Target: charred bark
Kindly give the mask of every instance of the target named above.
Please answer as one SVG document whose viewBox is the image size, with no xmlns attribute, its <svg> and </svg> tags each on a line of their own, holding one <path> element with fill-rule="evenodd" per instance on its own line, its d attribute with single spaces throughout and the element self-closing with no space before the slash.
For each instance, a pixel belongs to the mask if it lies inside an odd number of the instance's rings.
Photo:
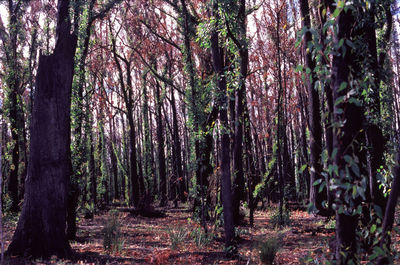
<svg viewBox="0 0 400 265">
<path fill-rule="evenodd" d="M 56 45 L 53 54 L 48 56 L 41 55 L 39 61 L 39 67 L 36 81 L 35 100 L 33 107 L 29 164 L 25 187 L 24 206 L 12 241 L 7 251 L 8 255 L 22 255 L 36 257 L 47 257 L 54 255 L 61 257 L 67 256 L 72 252 L 65 233 L 66 223 L 66 213 L 69 178 L 71 171 L 70 146 L 70 104 L 75 50 L 77 42 L 77 37 L 70 33 L 71 26 L 68 12 L 70 1 L 66 0 L 58 0 L 58 13 L 56 35 Z"/>
</svg>

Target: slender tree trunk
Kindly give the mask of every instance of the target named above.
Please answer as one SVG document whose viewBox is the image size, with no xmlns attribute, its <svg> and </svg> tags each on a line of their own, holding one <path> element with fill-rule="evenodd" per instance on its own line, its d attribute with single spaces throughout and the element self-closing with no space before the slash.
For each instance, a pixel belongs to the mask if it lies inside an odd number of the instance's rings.
<svg viewBox="0 0 400 265">
<path fill-rule="evenodd" d="M 115 146 L 116 142 L 114 118 L 114 115 L 110 120 L 110 138 L 111 140 L 109 144 L 110 153 L 111 167 L 111 168 L 114 190 L 113 198 L 118 201 L 120 194 L 119 196 L 118 177 L 118 169 L 116 153 L 116 148 Z"/>
<path fill-rule="evenodd" d="M 238 8 L 239 36 L 239 40 L 236 40 L 239 51 L 240 61 L 240 69 L 239 86 L 235 92 L 235 111 L 234 134 L 233 167 L 234 172 L 233 207 L 234 222 L 237 226 L 240 220 L 240 202 L 245 199 L 245 186 L 243 158 L 243 117 L 246 93 L 246 81 L 248 69 L 248 50 L 246 36 L 246 0 L 240 0 Z"/>
<path fill-rule="evenodd" d="M 326 187 L 323 192 L 319 192 L 320 185 L 314 185 L 314 181 L 326 181 L 321 174 L 322 170 L 321 158 L 322 150 L 322 130 L 319 95 L 318 91 L 315 87 L 316 80 L 315 69 L 315 62 L 312 57 L 311 51 L 307 49 L 308 45 L 312 40 L 312 36 L 310 31 L 307 31 L 304 36 L 304 45 L 303 43 L 306 66 L 310 71 L 310 77 L 305 79 L 309 80 L 307 84 L 307 90 L 309 95 L 308 114 L 309 114 L 310 146 L 310 164 L 311 168 L 310 172 L 310 201 L 316 208 L 318 210 L 318 214 L 325 215 L 326 210 L 323 208 L 322 202 L 327 199 Z M 301 0 L 300 4 L 303 24 L 303 27 L 307 28 L 311 28 L 309 4 L 308 5 L 308 0 Z"/>
<path fill-rule="evenodd" d="M 214 68 L 217 78 L 218 95 L 219 99 L 218 106 L 220 106 L 219 117 L 222 128 L 221 139 L 221 162 L 220 166 L 221 176 L 221 196 L 223 205 L 224 217 L 225 242 L 225 246 L 229 247 L 233 246 L 234 232 L 233 212 L 232 203 L 231 183 L 230 162 L 230 143 L 228 130 L 229 126 L 227 112 L 226 82 L 224 66 L 222 61 L 223 55 L 218 43 L 218 32 L 214 30 L 211 36 L 211 46 Z M 213 7 L 213 14 L 218 20 L 218 0 L 215 0 Z"/>
<path fill-rule="evenodd" d="M 398 145 L 397 143 L 397 155 L 396 160 L 397 164 L 393 171 L 393 179 L 391 187 L 391 190 L 386 208 L 382 226 L 382 236 L 380 240 L 380 248 L 386 252 L 386 253 L 390 253 L 390 249 L 391 239 L 390 234 L 392 230 L 395 217 L 395 211 L 400 190 L 400 134 L 398 131 L 397 136 Z M 377 265 L 389 264 L 389 256 L 379 258 Z"/>
<path fill-rule="evenodd" d="M 158 153 L 159 172 L 160 186 L 160 206 L 167 206 L 167 199 L 166 178 L 167 180 L 166 171 L 165 155 L 164 146 L 164 130 L 162 118 L 162 102 L 160 92 L 160 86 L 157 80 L 155 88 L 156 104 L 157 116 L 156 114 L 157 127 L 157 131 Z M 172 117 L 175 118 L 177 117 Z"/>
</svg>

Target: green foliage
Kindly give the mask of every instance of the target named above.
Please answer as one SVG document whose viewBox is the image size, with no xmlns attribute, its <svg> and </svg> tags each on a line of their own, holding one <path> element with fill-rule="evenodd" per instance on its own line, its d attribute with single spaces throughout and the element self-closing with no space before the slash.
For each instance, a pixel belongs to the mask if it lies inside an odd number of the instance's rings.
<svg viewBox="0 0 400 265">
<path fill-rule="evenodd" d="M 179 227 L 179 228 L 175 230 L 171 229 L 168 229 L 168 233 L 171 243 L 171 249 L 174 250 L 179 246 L 179 244 L 186 240 L 187 237 L 189 233 L 185 228 Z"/>
<path fill-rule="evenodd" d="M 243 228 L 235 227 L 235 237 L 239 237 L 243 235 L 248 235 L 250 233 L 249 229 Z"/>
<path fill-rule="evenodd" d="M 231 257 L 235 255 L 236 253 L 237 255 L 238 250 L 236 246 L 233 245 L 225 248 L 224 247 L 224 251 L 227 257 Z"/>
<path fill-rule="evenodd" d="M 214 224 L 215 227 L 219 227 L 223 226 L 224 222 L 223 217 L 223 206 L 221 204 L 217 204 L 215 207 L 214 214 L 215 219 Z"/>
<path fill-rule="evenodd" d="M 110 217 L 102 231 L 104 235 L 103 242 L 103 246 L 105 250 L 112 253 L 119 252 L 123 249 L 124 241 L 122 237 L 121 228 L 121 224 L 119 220 L 120 216 L 117 211 L 111 211 L 110 213 Z"/>
<path fill-rule="evenodd" d="M 95 207 L 93 203 L 85 203 L 84 207 L 81 208 L 81 213 L 84 217 L 85 218 L 93 218 L 95 210 Z"/>
<path fill-rule="evenodd" d="M 280 247 L 280 240 L 277 238 L 272 237 L 274 238 L 270 238 L 265 241 L 261 242 L 259 248 L 260 261 L 264 264 L 268 265 L 272 265 L 278 251 Z"/>
<path fill-rule="evenodd" d="M 214 237 L 214 235 L 210 233 L 208 233 L 206 234 L 200 226 L 191 231 L 190 235 L 194 242 L 195 242 L 196 246 L 200 247 L 208 245 L 213 241 Z"/>
<path fill-rule="evenodd" d="M 290 216 L 290 212 L 288 209 L 284 208 L 282 211 L 282 216 L 280 213 L 279 208 L 276 208 L 272 215 L 271 214 L 270 221 L 271 225 L 276 228 L 281 227 L 285 227 L 290 225 L 291 223 Z"/>
</svg>

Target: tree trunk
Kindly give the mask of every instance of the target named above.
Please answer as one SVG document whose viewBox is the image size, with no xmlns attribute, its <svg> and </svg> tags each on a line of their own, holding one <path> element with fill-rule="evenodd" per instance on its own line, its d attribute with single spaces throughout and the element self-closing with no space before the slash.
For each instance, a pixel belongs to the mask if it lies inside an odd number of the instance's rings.
<svg viewBox="0 0 400 265">
<path fill-rule="evenodd" d="M 185 182 L 182 167 L 182 155 L 181 142 L 179 138 L 179 134 L 178 121 L 174 91 L 171 88 L 171 104 L 173 120 L 173 139 L 174 139 L 173 143 L 175 147 L 175 153 L 176 153 L 175 157 L 176 161 L 175 160 L 176 165 L 178 181 L 179 193 L 179 197 L 181 202 L 185 202 L 186 201 L 186 197 L 185 193 L 186 189 L 185 186 Z"/>
<path fill-rule="evenodd" d="M 72 81 L 74 66 L 74 57 L 77 40 L 76 36 L 70 34 L 71 25 L 68 16 L 70 0 L 58 0 L 58 14 L 56 34 L 56 46 L 53 54 L 48 56 L 40 55 L 32 118 L 32 122 L 29 165 L 25 188 L 24 205 L 13 239 L 8 249 L 8 255 L 22 255 L 36 257 L 49 257 L 53 254 L 63 258 L 72 252 L 65 233 L 66 223 L 66 213 L 69 177 L 71 172 L 70 147 L 70 105 Z"/>
<path fill-rule="evenodd" d="M 322 202 L 327 199 L 326 192 L 326 188 L 324 188 L 322 192 L 319 192 L 320 185 L 314 185 L 314 181 L 326 181 L 321 174 L 322 168 L 321 162 L 322 146 L 322 131 L 319 95 L 318 91 L 315 87 L 316 80 L 316 76 L 314 72 L 315 68 L 315 61 L 313 60 L 311 52 L 308 48 L 308 43 L 312 41 L 312 36 L 310 31 L 307 31 L 304 36 L 304 45 L 303 43 L 306 66 L 310 71 L 310 77 L 305 79 L 308 80 L 307 87 L 309 98 L 308 110 L 309 118 L 310 142 L 310 168 L 311 166 L 310 175 L 310 201 L 316 208 L 318 214 L 325 215 L 326 210 L 323 208 Z M 311 28 L 310 13 L 308 0 L 301 0 L 300 4 L 303 24 L 303 27 L 307 28 Z"/>
<path fill-rule="evenodd" d="M 118 169 L 116 153 L 116 149 L 114 145 L 116 144 L 116 138 L 115 134 L 116 134 L 114 121 L 114 117 L 113 116 L 110 120 L 110 125 L 109 123 L 110 129 L 110 136 L 111 140 L 109 143 L 110 154 L 111 166 L 112 177 L 114 189 L 113 199 L 118 200 L 119 198 L 118 176 Z"/>
<path fill-rule="evenodd" d="M 382 226 L 382 236 L 380 242 L 380 248 L 383 249 L 386 253 L 390 253 L 390 243 L 391 239 L 390 234 L 392 230 L 395 217 L 395 211 L 400 190 L 400 135 L 398 132 L 397 139 L 398 139 L 397 150 L 396 165 L 393 171 L 393 179 L 391 187 L 391 190 L 386 208 Z M 389 256 L 379 258 L 377 265 L 389 264 Z"/>
<path fill-rule="evenodd" d="M 351 51 L 353 49 L 345 43 L 346 54 L 338 54 L 333 56 L 332 71 L 333 101 L 338 102 L 334 107 L 334 113 L 333 118 L 335 123 L 342 124 L 338 129 L 336 126 L 333 138 L 333 150 L 338 150 L 334 160 L 335 163 L 338 167 L 338 176 L 335 172 L 334 176 L 339 183 L 350 183 L 352 186 L 358 178 L 348 167 L 347 163 L 343 157 L 356 155 L 361 160 L 360 153 L 360 146 L 356 142 L 362 140 L 359 133 L 362 128 L 364 119 L 362 108 L 346 101 L 340 102 L 338 99 L 345 96 L 350 89 L 349 82 L 350 68 L 354 62 Z M 338 265 L 348 264 L 350 260 L 356 260 L 355 254 L 356 252 L 356 231 L 358 215 L 349 215 L 336 209 L 336 261 Z M 347 12 L 342 11 L 336 20 L 337 30 L 338 30 L 334 40 L 336 45 L 342 38 L 351 40 L 354 18 L 352 11 L 348 8 Z M 348 206 L 348 202 L 344 200 L 342 191 L 342 196 L 337 199 L 338 208 Z M 361 169 L 364 161 L 360 161 L 356 165 Z M 346 177 L 346 169 L 350 172 Z"/>
<path fill-rule="evenodd" d="M 240 63 L 240 69 L 239 86 L 235 92 L 235 116 L 234 135 L 233 166 L 234 173 L 233 206 L 233 214 L 235 225 L 239 224 L 240 218 L 240 202 L 245 200 L 245 186 L 243 158 L 243 121 L 244 105 L 246 101 L 246 81 L 248 69 L 248 50 L 246 36 L 246 0 L 240 0 L 238 8 L 239 36 L 239 40 L 234 39 L 237 43 L 237 48 L 239 49 Z"/>
<path fill-rule="evenodd" d="M 166 178 L 167 180 L 166 171 L 165 153 L 164 148 L 164 129 L 162 119 L 162 104 L 160 92 L 160 86 L 158 80 L 155 87 L 156 89 L 155 93 L 156 97 L 156 107 L 157 113 L 156 117 L 157 123 L 157 131 L 158 153 L 159 172 L 160 186 L 160 206 L 167 206 L 167 199 Z"/>
<path fill-rule="evenodd" d="M 233 214 L 232 201 L 231 184 L 230 161 L 230 142 L 228 130 L 229 126 L 227 112 L 226 82 L 225 75 L 224 66 L 222 62 L 223 55 L 218 43 L 218 32 L 214 30 L 211 36 L 211 45 L 214 68 L 217 78 L 218 95 L 219 99 L 217 103 L 220 108 L 219 115 L 220 123 L 223 128 L 221 134 L 221 162 L 220 166 L 221 176 L 221 196 L 223 205 L 225 238 L 225 245 L 227 248 L 233 246 L 234 232 Z M 215 0 L 213 7 L 213 13 L 218 19 L 218 0 Z"/>
</svg>

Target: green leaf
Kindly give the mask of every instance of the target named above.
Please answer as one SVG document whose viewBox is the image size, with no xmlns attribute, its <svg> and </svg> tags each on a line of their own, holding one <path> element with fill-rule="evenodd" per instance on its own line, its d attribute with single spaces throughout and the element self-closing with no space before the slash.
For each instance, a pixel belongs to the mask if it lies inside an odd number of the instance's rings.
<svg viewBox="0 0 400 265">
<path fill-rule="evenodd" d="M 335 106 L 339 105 L 340 104 L 344 101 L 345 97 L 346 96 L 340 96 L 342 97 L 338 97 L 335 102 L 334 105 Z"/>
<path fill-rule="evenodd" d="M 309 165 L 305 164 L 304 165 L 303 164 L 299 170 L 299 174 L 302 174 L 307 167 Z"/>
<path fill-rule="evenodd" d="M 338 92 L 339 92 L 343 90 L 347 87 L 347 82 L 342 82 L 340 85 Z"/>
<path fill-rule="evenodd" d="M 344 112 L 342 108 L 336 108 L 335 111 L 336 114 L 342 114 Z"/>
<path fill-rule="evenodd" d="M 351 169 L 356 176 L 359 177 L 360 177 L 360 171 L 358 165 L 354 163 L 351 167 Z"/>
<path fill-rule="evenodd" d="M 355 199 L 357 195 L 357 187 L 355 184 L 352 189 L 352 195 L 353 199 Z"/>
<path fill-rule="evenodd" d="M 322 181 L 322 179 L 317 179 L 317 180 L 313 182 L 313 186 L 315 186 L 319 185 Z"/>
<path fill-rule="evenodd" d="M 350 40 L 346 39 L 345 41 L 348 46 L 352 49 L 353 49 L 353 50 L 357 48 L 355 46 Z"/>
<path fill-rule="evenodd" d="M 347 155 L 346 156 L 345 154 L 344 159 L 347 163 L 351 165 L 355 163 L 354 162 L 351 156 Z"/>
<path fill-rule="evenodd" d="M 303 65 L 298 65 L 295 70 L 295 72 L 302 72 L 303 70 Z"/>
<path fill-rule="evenodd" d="M 338 48 L 342 47 L 344 43 L 344 39 L 343 38 L 341 39 L 340 40 L 338 44 Z"/>
<path fill-rule="evenodd" d="M 338 149 L 339 148 L 335 147 L 332 152 L 331 157 L 331 158 L 333 161 L 336 157 L 338 150 Z"/>
<path fill-rule="evenodd" d="M 333 18 L 334 18 L 338 17 L 341 11 L 339 8 L 336 8 L 333 13 Z"/>
<path fill-rule="evenodd" d="M 319 188 L 318 193 L 321 193 L 323 190 L 325 186 L 325 182 L 322 182 Z"/>
</svg>

